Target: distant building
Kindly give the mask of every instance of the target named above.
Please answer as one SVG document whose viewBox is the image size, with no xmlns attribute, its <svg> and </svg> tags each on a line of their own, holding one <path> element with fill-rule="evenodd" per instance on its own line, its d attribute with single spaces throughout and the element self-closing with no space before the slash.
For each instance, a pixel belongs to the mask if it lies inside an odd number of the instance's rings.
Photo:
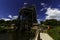
<svg viewBox="0 0 60 40">
<path fill-rule="evenodd" d="M 33 27 L 30 28 L 36 30 L 37 30 L 39 25 L 38 23 L 33 23 Z"/>
</svg>

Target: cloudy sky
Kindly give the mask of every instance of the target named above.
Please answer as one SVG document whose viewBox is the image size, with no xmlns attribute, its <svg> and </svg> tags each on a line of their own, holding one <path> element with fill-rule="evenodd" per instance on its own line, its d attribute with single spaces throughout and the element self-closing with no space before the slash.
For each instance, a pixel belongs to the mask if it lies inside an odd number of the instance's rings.
<svg viewBox="0 0 60 40">
<path fill-rule="evenodd" d="M 60 20 L 60 0 L 0 0 L 0 19 L 11 20 L 12 19 L 16 19 L 19 12 L 18 13 L 19 9 L 21 9 L 24 5 L 24 3 L 33 4 L 37 5 L 36 6 L 37 16 L 37 20 L 39 21 L 49 19 L 55 19 Z"/>
</svg>

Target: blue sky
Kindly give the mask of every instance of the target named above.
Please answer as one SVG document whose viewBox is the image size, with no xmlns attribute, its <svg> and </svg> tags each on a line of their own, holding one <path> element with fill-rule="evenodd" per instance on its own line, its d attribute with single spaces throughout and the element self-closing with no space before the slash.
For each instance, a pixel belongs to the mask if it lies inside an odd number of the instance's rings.
<svg viewBox="0 0 60 40">
<path fill-rule="evenodd" d="M 21 9 L 24 5 L 24 3 L 33 4 L 37 5 L 36 6 L 37 16 L 38 21 L 49 19 L 54 19 L 60 20 L 60 17 L 59 19 L 60 16 L 59 13 L 60 15 L 60 0 L 0 0 L 0 19 L 3 18 L 1 19 L 6 19 L 11 20 L 8 18 L 12 18 L 12 19 L 16 17 L 17 17 L 19 9 Z M 51 16 L 50 14 L 51 12 Z M 57 15 L 58 15 L 59 15 L 58 17 Z M 55 17 L 56 18 L 54 18 L 54 17 Z"/>
</svg>

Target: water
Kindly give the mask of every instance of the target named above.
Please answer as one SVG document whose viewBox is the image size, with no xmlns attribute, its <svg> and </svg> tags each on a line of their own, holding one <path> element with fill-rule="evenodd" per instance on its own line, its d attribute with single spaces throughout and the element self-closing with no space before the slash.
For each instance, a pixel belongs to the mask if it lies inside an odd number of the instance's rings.
<svg viewBox="0 0 60 40">
<path fill-rule="evenodd" d="M 0 33 L 0 40 L 29 40 L 31 36 L 30 34 L 32 33 L 24 32 L 26 33 L 14 32 L 10 32 L 8 33 Z"/>
<path fill-rule="evenodd" d="M 9 40 L 8 33 L 0 33 L 0 40 Z"/>
</svg>

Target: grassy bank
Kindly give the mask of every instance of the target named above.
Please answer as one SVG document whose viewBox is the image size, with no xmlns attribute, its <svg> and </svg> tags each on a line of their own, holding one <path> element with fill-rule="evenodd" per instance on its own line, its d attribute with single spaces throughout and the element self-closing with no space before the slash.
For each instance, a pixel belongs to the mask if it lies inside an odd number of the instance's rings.
<svg viewBox="0 0 60 40">
<path fill-rule="evenodd" d="M 54 40 L 60 40 L 60 25 L 59 27 L 55 27 L 55 28 L 49 30 L 48 33 Z"/>
</svg>

